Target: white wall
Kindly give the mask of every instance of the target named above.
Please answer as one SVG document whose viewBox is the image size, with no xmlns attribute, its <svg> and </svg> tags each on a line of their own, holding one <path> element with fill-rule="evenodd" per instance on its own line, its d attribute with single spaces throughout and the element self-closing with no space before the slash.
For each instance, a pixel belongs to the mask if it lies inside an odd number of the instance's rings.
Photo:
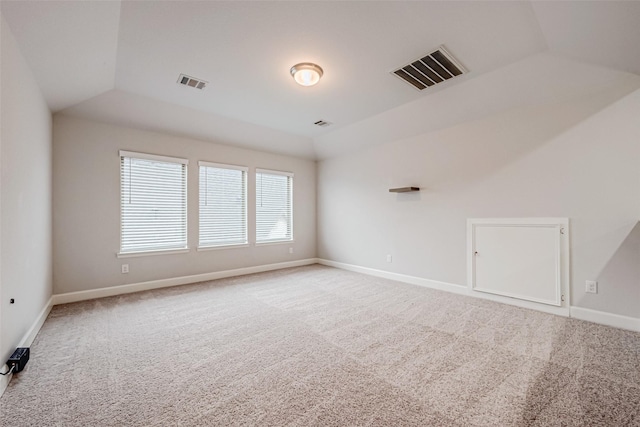
<svg viewBox="0 0 640 427">
<path fill-rule="evenodd" d="M 640 218 L 640 89 L 640 79 L 627 76 L 597 93 L 553 103 L 535 103 L 492 114 L 480 119 L 402 139 L 393 140 L 377 146 L 323 161 L 318 164 L 318 254 L 319 258 L 466 286 L 466 219 L 486 217 L 569 217 L 571 222 L 572 305 L 640 318 L 640 279 L 637 268 L 624 267 L 625 280 L 605 269 Z M 602 275 L 599 295 L 585 294 L 585 279 L 597 280 Z M 420 193 L 388 194 L 389 187 L 419 186 Z M 637 245 L 627 244 L 626 255 L 618 259 L 640 261 Z M 386 254 L 393 254 L 393 264 L 385 263 Z M 398 125 L 392 121 L 384 122 L 388 126 Z"/>
<path fill-rule="evenodd" d="M 54 118 L 53 148 L 54 178 L 54 217 L 53 222 L 54 244 L 54 293 L 58 294 L 163 279 L 311 258 L 316 257 L 315 188 L 315 162 L 287 156 L 272 154 L 164 134 L 122 127 L 56 114 Z M 197 252 L 198 160 L 246 166 L 250 167 L 249 180 L 249 240 L 255 240 L 255 202 L 255 167 L 294 172 L 294 243 L 289 243 Z M 118 153 L 120 149 L 189 159 L 188 180 L 188 244 L 191 249 L 189 253 L 146 256 L 120 259 L 115 256 L 119 249 L 120 215 L 119 176 L 120 159 Z M 121 274 L 122 263 L 130 264 L 130 274 Z M 294 254 L 289 254 L 289 247 L 294 248 Z"/>
<path fill-rule="evenodd" d="M 626 312 L 633 314 L 640 318 L 640 222 L 637 222 L 602 268 L 596 277 L 599 287 L 599 296 L 584 295 L 590 299 L 584 301 L 587 307 L 596 307 L 597 300 L 602 299 L 603 303 L 620 304 L 626 307 Z M 628 226 L 624 226 L 620 233 L 611 233 L 617 238 L 621 234 L 627 233 Z M 622 297 L 625 301 L 617 302 Z M 621 291 L 627 294 L 616 294 Z"/>
<path fill-rule="evenodd" d="M 0 156 L 1 171 L 0 186 L 0 245 L 1 251 L 0 274 L 0 360 L 4 362 L 18 345 L 47 303 L 52 293 L 51 240 L 51 155 L 51 114 L 29 68 L 19 50 L 6 22 L 1 18 L 1 123 Z M 8 304 L 11 298 L 15 298 L 15 304 Z"/>
</svg>

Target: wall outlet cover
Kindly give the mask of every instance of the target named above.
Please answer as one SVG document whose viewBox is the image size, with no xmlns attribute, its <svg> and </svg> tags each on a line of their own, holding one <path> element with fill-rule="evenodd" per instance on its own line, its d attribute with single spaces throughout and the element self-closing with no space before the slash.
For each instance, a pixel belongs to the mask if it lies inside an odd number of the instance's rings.
<svg viewBox="0 0 640 427">
<path fill-rule="evenodd" d="M 597 294 L 598 290 L 597 289 L 597 281 L 591 281 L 587 280 L 586 282 L 586 286 L 585 291 L 588 293 L 592 293 Z"/>
</svg>

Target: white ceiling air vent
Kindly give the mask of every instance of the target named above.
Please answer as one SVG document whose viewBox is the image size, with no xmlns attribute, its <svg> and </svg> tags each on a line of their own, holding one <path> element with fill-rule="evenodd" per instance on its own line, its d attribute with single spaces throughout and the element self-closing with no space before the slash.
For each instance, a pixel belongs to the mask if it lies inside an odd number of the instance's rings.
<svg viewBox="0 0 640 427">
<path fill-rule="evenodd" d="M 392 72 L 395 75 L 419 90 L 423 90 L 430 87 L 468 72 L 445 48 L 444 46 L 440 46 L 437 50 Z"/>
<path fill-rule="evenodd" d="M 331 123 L 323 120 L 320 120 L 314 123 L 314 124 L 321 127 L 326 127 L 331 125 Z"/>
<path fill-rule="evenodd" d="M 189 76 L 188 75 L 180 74 L 178 81 L 177 81 L 179 84 L 191 87 L 202 90 L 205 88 L 208 83 L 206 81 Z"/>
</svg>

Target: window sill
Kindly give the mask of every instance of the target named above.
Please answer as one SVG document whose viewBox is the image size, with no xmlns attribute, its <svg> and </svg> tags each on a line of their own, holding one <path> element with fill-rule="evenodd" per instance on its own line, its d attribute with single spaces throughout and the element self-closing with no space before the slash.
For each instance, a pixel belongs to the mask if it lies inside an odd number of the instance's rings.
<svg viewBox="0 0 640 427">
<path fill-rule="evenodd" d="M 176 254 L 187 253 L 191 251 L 188 247 L 183 249 L 161 250 L 152 251 L 132 252 L 124 252 L 126 253 L 119 252 L 116 254 L 117 258 L 127 258 L 147 256 Z"/>
<path fill-rule="evenodd" d="M 280 245 L 283 244 L 290 244 L 295 242 L 294 238 L 289 240 L 267 241 L 268 242 L 256 242 L 255 245 L 256 247 L 259 246 Z"/>
<path fill-rule="evenodd" d="M 241 248 L 250 247 L 250 244 L 246 243 L 242 244 L 223 245 L 217 246 L 207 246 L 199 247 L 198 246 L 197 251 L 202 251 L 221 250 L 228 249 Z"/>
</svg>

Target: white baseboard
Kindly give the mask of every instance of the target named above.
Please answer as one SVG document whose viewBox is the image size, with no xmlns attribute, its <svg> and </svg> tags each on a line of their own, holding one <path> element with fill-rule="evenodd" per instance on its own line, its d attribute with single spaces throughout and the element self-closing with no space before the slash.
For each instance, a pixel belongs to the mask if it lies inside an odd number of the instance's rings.
<svg viewBox="0 0 640 427">
<path fill-rule="evenodd" d="M 317 258 L 310 258 L 301 260 L 256 266 L 230 270 L 164 279 L 110 287 L 90 290 L 58 294 L 53 295 L 53 305 L 63 304 L 130 293 L 200 282 L 269 271 L 293 267 L 308 265 L 317 263 Z"/>
<path fill-rule="evenodd" d="M 468 295 L 468 288 L 465 286 L 438 281 L 381 270 L 344 263 L 323 259 L 318 259 L 317 263 L 328 266 L 356 272 L 411 284 L 454 293 Z"/>
<path fill-rule="evenodd" d="M 493 301 L 548 313 L 567 317 L 571 315 L 569 306 L 558 307 L 497 295 L 470 290 L 467 286 L 428 279 L 396 273 L 365 267 L 322 259 L 318 259 L 318 263 L 324 265 L 361 273 L 374 276 L 444 291 Z"/>
<path fill-rule="evenodd" d="M 5 376 L 0 376 L 0 397 L 2 396 L 12 378 L 13 374 L 9 374 Z M 5 363 L 2 368 L 5 373 L 8 368 L 7 365 Z"/>
<path fill-rule="evenodd" d="M 17 347 L 30 347 L 41 328 L 48 316 L 53 306 L 53 295 L 45 305 L 27 332 L 18 344 Z M 2 396 L 13 376 L 13 373 L 5 376 L 0 376 L 0 397 Z M 8 370 L 8 366 L 6 364 L 2 366 L 2 370 L 6 372 Z"/>
<path fill-rule="evenodd" d="M 54 305 L 69 303 L 148 290 L 200 282 L 269 271 L 318 263 L 316 257 L 308 259 L 278 263 L 195 275 L 150 281 L 106 288 L 52 295 L 49 300 L 25 335 L 19 343 L 17 347 L 30 347 Z M 0 376 L 0 397 L 4 393 L 13 375 L 9 374 L 5 376 Z M 8 366 L 4 364 L 3 371 L 7 370 Z"/>
<path fill-rule="evenodd" d="M 541 309 L 536 307 L 532 307 L 525 301 L 503 301 L 503 298 L 489 295 L 480 295 L 476 292 L 471 292 L 467 286 L 432 280 L 328 260 L 315 258 L 257 266 L 216 272 L 158 280 L 92 290 L 52 295 L 32 325 L 18 345 L 18 347 L 30 347 L 54 305 L 62 304 L 155 289 L 257 273 L 318 263 L 324 265 L 374 276 L 444 291 L 517 305 L 526 308 Z M 640 318 L 628 317 L 605 312 L 572 306 L 569 314 L 564 314 L 578 319 L 632 331 L 640 332 Z M 12 374 L 5 376 L 0 376 L 0 397 L 3 394 L 12 377 Z M 5 364 L 3 371 L 9 369 Z M 562 314 L 554 311 L 553 314 Z"/>
<path fill-rule="evenodd" d="M 43 325 L 49 314 L 53 306 L 53 296 L 51 296 L 47 303 L 43 308 L 38 316 L 17 347 L 30 347 L 38 333 Z"/>
<path fill-rule="evenodd" d="M 571 317 L 582 320 L 614 327 L 628 330 L 636 332 L 640 332 L 640 318 L 629 317 L 580 307 L 572 306 L 571 309 Z"/>
</svg>

